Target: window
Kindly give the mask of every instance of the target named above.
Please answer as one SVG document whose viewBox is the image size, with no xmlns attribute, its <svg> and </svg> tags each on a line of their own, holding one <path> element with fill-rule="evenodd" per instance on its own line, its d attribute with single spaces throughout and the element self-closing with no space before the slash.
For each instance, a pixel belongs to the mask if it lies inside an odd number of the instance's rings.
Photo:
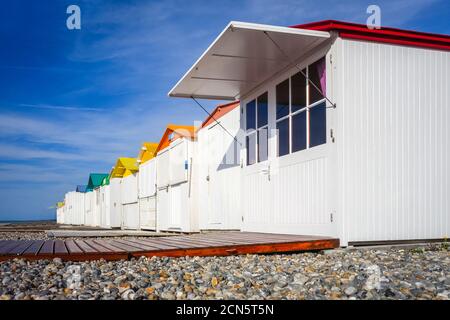
<svg viewBox="0 0 450 320">
<path fill-rule="evenodd" d="M 255 163 L 264 161 L 268 159 L 268 93 L 266 92 L 256 99 L 246 104 L 246 130 L 247 134 L 246 138 L 247 160 L 247 165 L 251 165 Z"/>
<path fill-rule="evenodd" d="M 301 71 L 277 85 L 276 90 L 276 126 L 278 134 L 278 156 L 282 156 L 291 153 L 314 147 L 326 143 L 326 104 L 324 96 L 326 92 L 325 58 L 321 58 Z"/>
</svg>

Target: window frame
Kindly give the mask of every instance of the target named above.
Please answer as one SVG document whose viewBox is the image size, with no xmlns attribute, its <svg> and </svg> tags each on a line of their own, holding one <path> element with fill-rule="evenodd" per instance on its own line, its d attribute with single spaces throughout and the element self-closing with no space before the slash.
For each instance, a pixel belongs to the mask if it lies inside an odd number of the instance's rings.
<svg viewBox="0 0 450 320">
<path fill-rule="evenodd" d="M 278 123 L 284 120 L 289 119 L 289 153 L 279 156 L 279 134 L 277 130 L 276 149 L 276 157 L 284 157 L 294 153 L 302 152 L 310 149 L 315 148 L 328 143 L 328 138 L 325 134 L 325 143 L 310 147 L 310 140 L 311 135 L 310 128 L 310 110 L 319 105 L 325 102 L 325 108 L 327 107 L 327 103 L 325 97 L 323 97 L 317 101 L 310 104 L 310 86 L 314 89 L 309 80 L 309 71 L 311 66 L 316 62 L 324 58 L 326 64 L 326 55 L 325 55 L 305 65 L 301 70 L 306 70 L 305 74 L 306 76 L 306 84 L 305 88 L 306 92 L 306 106 L 293 112 L 292 111 L 292 78 L 300 72 L 297 68 L 296 71 L 289 74 L 287 80 L 286 77 L 282 80 L 275 83 L 275 88 L 280 84 L 289 79 L 289 113 L 286 115 L 277 119 L 275 117 L 275 128 L 277 128 Z M 302 112 L 306 112 L 306 147 L 307 148 L 295 151 L 292 150 L 293 144 L 293 136 L 292 117 Z M 277 99 L 275 89 L 275 110 L 277 105 L 276 99 Z M 326 125 L 328 116 L 325 121 L 325 127 Z"/>
<path fill-rule="evenodd" d="M 269 155 L 269 114 L 270 110 L 269 97 L 269 90 L 265 90 L 261 93 L 255 95 L 252 99 L 248 99 L 245 103 L 245 136 L 244 138 L 246 150 L 246 160 L 245 162 L 246 166 L 251 166 L 255 164 L 264 162 L 269 160 Z M 259 98 L 263 96 L 263 95 L 267 95 L 267 102 L 266 100 L 267 108 L 267 121 L 265 125 L 258 127 L 259 113 Z M 265 129 L 267 130 L 267 142 L 267 155 L 265 160 L 260 160 L 259 153 L 259 140 L 258 142 L 260 132 Z M 255 129 L 247 129 L 247 105 L 251 103 L 255 100 Z M 248 156 L 249 155 L 249 151 L 247 143 L 247 139 L 251 139 L 248 137 L 254 134 L 255 136 L 255 147 L 254 151 L 255 157 L 255 162 L 250 164 Z"/>
</svg>

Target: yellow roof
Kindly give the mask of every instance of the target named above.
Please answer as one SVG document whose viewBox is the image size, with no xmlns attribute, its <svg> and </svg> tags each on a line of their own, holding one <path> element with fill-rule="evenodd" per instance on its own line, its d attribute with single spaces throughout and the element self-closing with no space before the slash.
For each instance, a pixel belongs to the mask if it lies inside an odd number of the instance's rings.
<svg viewBox="0 0 450 320">
<path fill-rule="evenodd" d="M 111 172 L 110 176 L 111 180 L 113 178 L 122 178 L 133 174 L 138 171 L 139 171 L 139 169 L 137 165 L 137 159 L 135 158 L 119 158 L 116 163 Z"/>
<path fill-rule="evenodd" d="M 57 208 L 62 208 L 64 206 L 64 202 L 58 202 L 57 204 Z"/>
<path fill-rule="evenodd" d="M 138 165 L 142 164 L 155 157 L 156 155 L 156 150 L 158 146 L 158 143 L 148 142 L 144 142 L 137 158 Z"/>
</svg>

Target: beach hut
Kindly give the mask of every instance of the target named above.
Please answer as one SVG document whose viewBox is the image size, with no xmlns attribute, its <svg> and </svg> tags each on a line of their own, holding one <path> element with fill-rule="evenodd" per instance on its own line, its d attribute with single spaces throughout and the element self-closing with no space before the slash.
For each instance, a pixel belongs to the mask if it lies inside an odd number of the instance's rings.
<svg viewBox="0 0 450 320">
<path fill-rule="evenodd" d="M 440 239 L 450 235 L 450 204 L 447 200 L 450 188 L 449 113 L 450 36 L 389 28 L 370 29 L 365 25 L 335 21 L 322 21 L 314 23 L 285 27 L 238 22 L 231 22 L 173 88 L 168 95 L 178 97 L 241 101 L 240 126 L 243 136 L 240 140 L 242 231 L 330 236 L 339 238 L 342 246 L 377 242 L 434 239 Z M 230 191 L 236 184 L 229 184 Z"/>
<path fill-rule="evenodd" d="M 198 214 L 196 206 L 196 181 L 193 163 L 196 151 L 195 134 L 196 127 L 192 126 L 168 125 L 156 151 L 157 193 L 157 230 L 180 232 L 198 232 Z"/>
<path fill-rule="evenodd" d="M 103 179 L 101 185 L 99 188 L 101 205 L 100 212 L 101 212 L 100 217 L 100 227 L 109 229 L 115 227 L 120 227 L 120 216 L 116 219 L 119 220 L 115 223 L 114 218 L 111 214 L 112 210 L 111 209 L 113 205 L 112 200 L 110 193 L 110 177 L 109 175 Z"/>
<path fill-rule="evenodd" d="M 75 192 L 71 195 L 72 200 L 73 204 L 73 224 L 78 225 L 85 225 L 85 194 L 87 189 L 87 185 L 78 185 Z"/>
<path fill-rule="evenodd" d="M 64 199 L 64 224 L 75 225 L 84 225 L 85 221 L 85 198 L 84 193 L 75 191 L 67 192 Z"/>
<path fill-rule="evenodd" d="M 137 165 L 137 158 L 119 158 L 117 161 L 115 166 L 112 171 L 110 176 L 111 196 L 115 202 L 114 210 L 120 210 L 121 222 L 121 227 L 124 229 L 139 229 L 139 216 L 138 195 L 137 174 L 139 169 Z M 117 211 L 113 213 L 116 217 Z M 120 208 L 116 205 L 120 203 Z"/>
<path fill-rule="evenodd" d="M 242 225 L 242 215 L 240 201 L 240 179 L 241 179 L 239 135 L 240 125 L 240 103 L 236 101 L 227 104 L 219 105 L 206 119 L 197 133 L 198 153 L 197 161 L 198 173 L 198 195 L 199 225 L 200 230 L 240 230 Z"/>
<path fill-rule="evenodd" d="M 101 206 L 100 186 L 101 186 L 103 179 L 109 176 L 108 174 L 100 173 L 90 173 L 89 177 L 85 195 L 86 223 L 87 226 L 98 227 L 100 226 Z"/>
<path fill-rule="evenodd" d="M 156 161 L 155 156 L 158 143 L 144 142 L 137 158 L 137 162 L 139 166 L 138 183 L 140 229 L 151 230 L 156 230 Z"/>
<path fill-rule="evenodd" d="M 57 202 L 56 207 L 56 220 L 57 224 L 65 224 L 64 206 L 64 201 L 60 202 Z"/>
</svg>

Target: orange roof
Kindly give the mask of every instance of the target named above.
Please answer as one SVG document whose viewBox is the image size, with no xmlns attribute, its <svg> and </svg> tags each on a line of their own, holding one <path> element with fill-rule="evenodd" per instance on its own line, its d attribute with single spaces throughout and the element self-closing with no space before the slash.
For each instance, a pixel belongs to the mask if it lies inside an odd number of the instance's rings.
<svg viewBox="0 0 450 320">
<path fill-rule="evenodd" d="M 158 143 L 150 142 L 144 142 L 142 146 L 138 156 L 137 159 L 138 165 L 143 164 L 149 160 L 155 157 L 156 153 L 155 151 L 158 146 Z"/>
<path fill-rule="evenodd" d="M 217 106 L 214 110 L 206 119 L 202 124 L 201 128 L 203 128 L 214 122 L 228 113 L 240 105 L 240 101 L 235 101 L 233 102 Z"/>
<path fill-rule="evenodd" d="M 182 137 L 194 140 L 195 138 L 196 127 L 194 126 L 177 125 L 173 124 L 169 124 L 166 129 L 155 151 L 155 154 L 169 146 L 171 142 L 177 139 Z"/>
</svg>

